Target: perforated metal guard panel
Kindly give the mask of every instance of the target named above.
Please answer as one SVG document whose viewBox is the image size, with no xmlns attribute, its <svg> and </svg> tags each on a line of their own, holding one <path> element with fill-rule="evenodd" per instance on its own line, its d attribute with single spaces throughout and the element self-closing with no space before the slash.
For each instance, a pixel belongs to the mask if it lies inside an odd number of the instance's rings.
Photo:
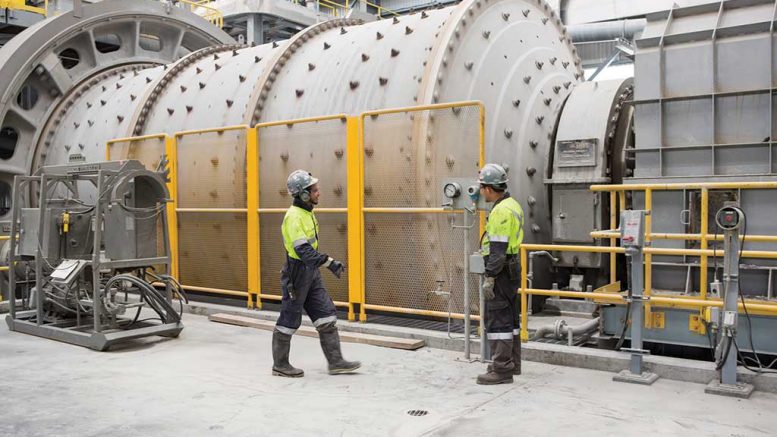
<svg viewBox="0 0 777 437">
<path fill-rule="evenodd" d="M 191 135 L 178 138 L 178 208 L 246 208 L 246 171 L 245 162 L 246 150 L 245 135 L 243 131 L 226 131 L 221 133 L 215 132 Z"/>
<path fill-rule="evenodd" d="M 178 215 L 179 237 L 180 282 L 185 285 L 242 291 L 247 290 L 247 258 L 246 219 L 244 213 L 186 213 Z"/>
<path fill-rule="evenodd" d="M 297 169 L 307 170 L 320 180 L 319 185 L 321 193 L 318 208 L 345 208 L 347 204 L 347 180 L 346 127 L 345 118 L 313 122 L 258 128 L 260 167 L 260 208 L 288 208 L 293 201 L 286 188 L 287 175 Z M 260 240 L 261 286 L 262 294 L 280 295 L 280 271 L 285 260 L 281 228 L 284 213 L 280 212 L 260 213 Z M 336 213 L 318 212 L 316 216 L 320 224 L 319 250 L 340 261 L 347 263 L 347 213 Z M 345 276 L 339 280 L 322 268 L 322 279 L 334 301 L 348 301 L 348 281 Z"/>
<path fill-rule="evenodd" d="M 247 222 L 245 213 L 223 212 L 179 212 L 179 253 L 181 282 L 185 285 L 243 291 L 247 290 Z M 245 158 L 246 150 L 245 133 L 240 130 L 189 135 L 178 138 L 178 208 L 246 208 L 246 189 Z"/>
<path fill-rule="evenodd" d="M 112 143 L 109 147 L 109 154 L 110 160 L 126 159 L 139 160 L 148 170 L 154 170 L 159 166 L 162 156 L 166 154 L 164 137 L 134 141 Z"/>
<path fill-rule="evenodd" d="M 479 113 L 476 107 L 384 115 L 366 118 L 364 131 L 365 153 L 365 207 L 435 208 L 442 205 L 442 183 L 446 178 L 469 177 L 476 180 L 479 161 Z M 438 281 L 443 281 L 442 291 L 451 292 L 451 310 L 456 313 L 463 313 L 464 263 L 464 238 L 469 238 L 471 251 L 476 250 L 479 229 L 477 223 L 468 231 L 452 228 L 452 224 L 462 225 L 462 213 L 365 213 L 365 287 L 366 303 L 424 310 L 448 311 L 448 298 L 429 292 L 436 289 Z M 473 302 L 477 302 L 476 281 L 470 281 Z"/>
</svg>

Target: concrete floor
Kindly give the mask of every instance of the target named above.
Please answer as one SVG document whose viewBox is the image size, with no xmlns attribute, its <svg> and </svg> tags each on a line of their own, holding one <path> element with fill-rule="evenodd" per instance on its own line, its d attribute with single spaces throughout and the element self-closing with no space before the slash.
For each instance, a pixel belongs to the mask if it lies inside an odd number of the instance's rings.
<svg viewBox="0 0 777 437">
<path fill-rule="evenodd" d="M 460 353 L 426 348 L 412 352 L 345 343 L 345 357 L 364 361 L 360 375 L 328 376 L 317 339 L 296 337 L 292 346 L 292 362 L 307 372 L 302 380 L 271 377 L 270 332 L 213 323 L 201 316 L 185 315 L 186 328 L 179 339 L 150 341 L 104 353 L 15 333 L 0 327 L 0 395 L 4 403 L 0 415 L 0 436 L 144 436 L 385 435 L 405 436 L 428 435 L 593 435 L 712 435 L 729 436 L 774 435 L 777 395 L 757 392 L 748 401 L 705 395 L 703 385 L 661 379 L 650 388 L 611 382 L 611 373 L 525 362 L 524 373 L 514 384 L 488 387 L 474 385 L 474 377 L 483 370 L 483 364 L 459 362 Z M 426 409 L 429 415 L 411 418 L 407 410 Z"/>
</svg>

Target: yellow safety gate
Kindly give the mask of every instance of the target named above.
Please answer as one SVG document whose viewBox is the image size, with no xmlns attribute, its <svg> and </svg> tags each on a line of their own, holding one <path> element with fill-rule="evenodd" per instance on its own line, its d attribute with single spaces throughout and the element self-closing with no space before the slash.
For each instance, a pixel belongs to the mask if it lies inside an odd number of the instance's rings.
<svg viewBox="0 0 777 437">
<path fill-rule="evenodd" d="M 467 305 L 460 301 L 465 254 L 461 250 L 461 238 L 440 238 L 444 232 L 454 235 L 450 227 L 462 212 L 443 209 L 440 205 L 442 180 L 447 177 L 475 177 L 484 159 L 484 107 L 478 102 L 452 103 L 375 111 L 353 116 L 343 114 L 257 124 L 254 128 L 243 125 L 111 140 L 107 143 L 106 159 L 137 159 L 153 170 L 165 156 L 169 162 L 171 201 L 168 206 L 174 272 L 186 289 L 210 294 L 246 297 L 248 308 L 261 307 L 262 300 L 281 300 L 279 273 L 285 258 L 280 235 L 281 218 L 292 201 L 286 192 L 286 175 L 301 167 L 322 178 L 322 202 L 315 210 L 321 226 L 321 248 L 336 259 L 347 260 L 347 281 L 322 275 L 336 305 L 348 308 L 350 321 L 356 318 L 356 305 L 360 305 L 360 320 L 366 320 L 366 310 L 447 316 L 449 310 L 460 319 Z M 429 237 L 431 246 L 413 250 L 403 241 L 409 228 Z M 386 178 L 397 165 L 407 166 L 403 181 L 392 181 Z M 467 233 L 474 251 L 482 223 Z M 423 274 L 424 267 L 432 267 L 445 275 Z M 431 292 L 437 287 L 450 295 L 447 299 Z M 450 298 L 459 299 L 455 306 L 447 304 Z M 380 262 L 390 267 L 381 272 Z"/>
</svg>

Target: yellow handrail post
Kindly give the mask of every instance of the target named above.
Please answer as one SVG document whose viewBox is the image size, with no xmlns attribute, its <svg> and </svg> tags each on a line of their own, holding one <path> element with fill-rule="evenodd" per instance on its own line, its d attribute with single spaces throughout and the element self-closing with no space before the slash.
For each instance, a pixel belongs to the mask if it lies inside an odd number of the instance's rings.
<svg viewBox="0 0 777 437">
<path fill-rule="evenodd" d="M 362 113 L 359 117 L 358 134 L 357 152 L 355 156 L 357 156 L 359 169 L 357 190 L 358 198 L 359 242 L 358 240 L 360 257 L 359 262 L 360 275 L 359 276 L 359 289 L 361 292 L 361 300 L 359 321 L 365 323 L 367 319 L 366 310 L 366 284 L 365 280 L 366 268 L 366 263 L 365 258 L 366 254 L 365 245 L 364 228 L 365 224 L 364 199 L 365 165 L 364 161 L 365 145 L 365 121 L 366 113 Z M 349 189 L 349 195 L 353 191 Z"/>
<path fill-rule="evenodd" d="M 363 222 L 362 203 L 362 151 L 360 137 L 360 121 L 359 117 L 348 116 L 346 120 L 346 132 L 347 150 L 346 154 L 347 166 L 347 228 L 348 250 L 348 320 L 353 322 L 356 318 L 355 313 L 355 304 L 360 304 L 360 321 L 366 321 L 366 314 L 364 304 L 364 282 L 363 277 L 364 265 L 364 257 L 362 239 Z"/>
<path fill-rule="evenodd" d="M 261 298 L 260 281 L 261 275 L 260 242 L 260 223 L 258 210 L 260 205 L 259 180 L 259 139 L 258 128 L 246 128 L 246 172 L 247 194 L 247 230 L 248 292 L 248 308 L 261 309 Z"/>
<path fill-rule="evenodd" d="M 617 208 L 616 203 L 617 201 L 616 192 L 611 190 L 610 195 L 610 229 L 615 229 L 617 226 Z M 614 283 L 617 279 L 616 264 L 616 258 L 615 254 L 609 254 L 610 276 L 610 283 Z M 610 246 L 612 247 L 616 246 L 617 242 L 617 238 L 613 236 L 610 239 Z M 623 209 L 623 204 L 619 206 Z"/>
<path fill-rule="evenodd" d="M 521 300 L 520 337 L 522 342 L 526 342 L 529 340 L 528 333 L 528 323 L 527 292 L 528 283 L 527 276 L 527 249 L 523 245 L 520 249 L 521 273 L 521 285 L 520 302 Z"/>
<path fill-rule="evenodd" d="M 652 286 L 652 254 L 646 253 L 644 260 L 644 295 L 647 299 L 644 305 L 644 326 L 648 329 L 652 328 L 652 310 L 649 298 L 651 294 Z M 645 218 L 645 242 L 646 246 L 650 246 L 652 227 L 652 190 L 648 188 L 645 192 L 645 208 L 648 212 Z"/>
<path fill-rule="evenodd" d="M 708 237 L 707 233 L 708 227 L 709 199 L 709 190 L 706 188 L 702 188 L 701 193 L 701 220 L 700 239 L 701 237 L 700 248 L 705 251 L 708 247 Z M 700 259 L 700 296 L 703 300 L 707 298 L 708 286 L 708 258 L 706 255 L 702 255 Z"/>
<path fill-rule="evenodd" d="M 168 231 L 170 248 L 171 268 L 172 277 L 179 278 L 179 242 L 177 213 L 178 197 L 178 170 L 177 147 L 177 138 L 165 135 L 165 152 L 168 158 L 168 162 L 170 173 L 170 179 L 168 183 L 168 187 L 171 201 L 167 203 L 168 226 Z"/>
</svg>

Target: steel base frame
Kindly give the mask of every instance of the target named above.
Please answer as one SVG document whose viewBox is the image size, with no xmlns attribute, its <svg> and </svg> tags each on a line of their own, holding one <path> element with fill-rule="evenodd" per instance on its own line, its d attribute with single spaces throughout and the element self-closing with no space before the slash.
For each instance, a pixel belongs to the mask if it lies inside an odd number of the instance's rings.
<svg viewBox="0 0 777 437">
<path fill-rule="evenodd" d="M 69 321 L 39 325 L 34 322 L 20 319 L 16 319 L 6 316 L 6 320 L 9 330 L 81 346 L 97 351 L 105 351 L 114 345 L 131 340 L 152 336 L 162 336 L 176 338 L 184 327 L 181 322 L 156 325 L 147 325 L 143 327 L 126 331 L 122 330 L 107 332 L 79 331 L 66 326 Z"/>
</svg>

